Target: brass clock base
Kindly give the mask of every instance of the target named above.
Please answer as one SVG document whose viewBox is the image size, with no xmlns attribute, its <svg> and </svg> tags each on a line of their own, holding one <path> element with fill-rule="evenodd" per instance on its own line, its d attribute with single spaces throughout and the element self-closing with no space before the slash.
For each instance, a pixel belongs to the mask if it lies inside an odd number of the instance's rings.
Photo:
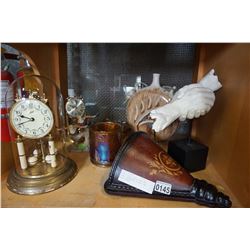
<svg viewBox="0 0 250 250">
<path fill-rule="evenodd" d="M 7 182 L 7 186 L 9 190 L 15 193 L 25 195 L 33 195 L 45 193 L 55 190 L 63 186 L 72 180 L 76 175 L 78 170 L 76 165 L 74 161 L 61 155 L 58 155 L 59 160 L 59 164 L 56 168 L 52 168 L 49 164 L 41 163 L 35 166 L 29 168 L 23 172 L 21 176 L 15 169 L 10 172 Z"/>
</svg>

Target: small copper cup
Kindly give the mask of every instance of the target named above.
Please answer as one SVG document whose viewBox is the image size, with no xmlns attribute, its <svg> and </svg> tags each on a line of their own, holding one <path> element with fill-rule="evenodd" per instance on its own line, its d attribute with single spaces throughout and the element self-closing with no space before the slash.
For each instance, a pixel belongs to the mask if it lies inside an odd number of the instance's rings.
<svg viewBox="0 0 250 250">
<path fill-rule="evenodd" d="M 122 141 L 122 128 L 120 124 L 113 122 L 100 122 L 95 124 L 90 127 L 90 159 L 93 164 L 101 166 L 111 166 L 114 159 L 121 145 Z"/>
</svg>

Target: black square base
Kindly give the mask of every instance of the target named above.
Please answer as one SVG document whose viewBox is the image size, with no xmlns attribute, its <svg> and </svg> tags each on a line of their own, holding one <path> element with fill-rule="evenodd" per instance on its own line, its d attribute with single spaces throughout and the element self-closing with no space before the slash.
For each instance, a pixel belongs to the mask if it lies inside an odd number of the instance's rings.
<svg viewBox="0 0 250 250">
<path fill-rule="evenodd" d="M 195 141 L 191 139 L 182 139 L 184 140 L 171 141 L 169 142 L 168 147 L 168 154 L 175 160 L 184 168 L 188 170 L 189 172 L 193 172 L 204 169 L 206 165 L 206 161 L 208 153 L 208 147 Z"/>
</svg>

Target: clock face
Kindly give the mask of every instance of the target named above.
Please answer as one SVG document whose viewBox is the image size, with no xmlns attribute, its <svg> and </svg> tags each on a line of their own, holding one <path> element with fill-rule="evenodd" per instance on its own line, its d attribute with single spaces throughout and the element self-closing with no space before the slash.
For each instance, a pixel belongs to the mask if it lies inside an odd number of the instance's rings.
<svg viewBox="0 0 250 250">
<path fill-rule="evenodd" d="M 84 115 L 85 111 L 85 106 L 83 100 L 79 98 L 74 97 L 70 97 L 72 98 L 69 98 L 66 104 L 66 111 L 69 116 L 74 117 L 79 117 Z"/>
<path fill-rule="evenodd" d="M 48 106 L 44 103 L 39 100 L 33 99 L 24 99 L 14 104 L 10 112 L 10 122 L 13 129 L 19 134 L 24 137 L 34 139 L 41 138 L 48 134 L 51 130 L 53 126 L 54 121 L 52 112 Z"/>
</svg>

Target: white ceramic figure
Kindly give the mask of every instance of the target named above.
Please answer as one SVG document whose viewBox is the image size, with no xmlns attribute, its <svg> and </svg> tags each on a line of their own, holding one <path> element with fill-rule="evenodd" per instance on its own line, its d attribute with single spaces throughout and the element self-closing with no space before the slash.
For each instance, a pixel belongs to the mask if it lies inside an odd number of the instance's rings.
<svg viewBox="0 0 250 250">
<path fill-rule="evenodd" d="M 153 75 L 153 79 L 151 85 L 147 88 L 160 88 L 161 87 L 160 84 L 160 74 L 158 73 L 154 73 Z"/>
<path fill-rule="evenodd" d="M 159 108 L 155 109 L 150 112 L 150 117 L 155 120 L 153 124 L 152 129 L 156 132 L 162 131 L 164 129 L 177 119 L 179 119 L 182 121 L 188 118 L 189 119 L 197 118 L 201 116 L 206 114 L 211 109 L 214 104 L 215 98 L 214 92 L 223 86 L 221 84 L 218 80 L 218 76 L 214 74 L 215 72 L 213 68 L 208 74 L 201 79 L 198 83 L 194 84 L 187 85 L 177 91 L 173 97 L 171 102 Z"/>
</svg>

